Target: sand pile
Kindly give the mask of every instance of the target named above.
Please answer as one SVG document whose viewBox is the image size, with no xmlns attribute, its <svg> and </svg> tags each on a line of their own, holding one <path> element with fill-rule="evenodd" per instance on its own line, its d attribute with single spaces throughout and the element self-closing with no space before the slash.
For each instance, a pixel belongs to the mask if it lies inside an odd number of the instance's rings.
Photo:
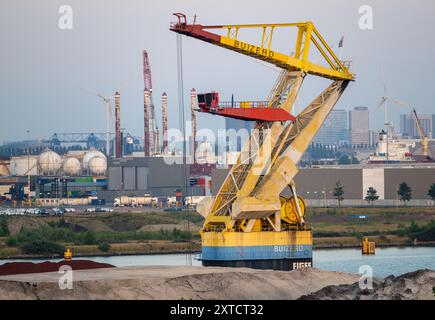
<svg viewBox="0 0 435 320">
<path fill-rule="evenodd" d="M 389 300 L 435 300 L 435 270 L 420 270 L 397 277 L 391 276 L 381 280 L 378 279 L 373 281 L 373 290 L 360 290 L 358 283 L 343 285 L 326 287 L 315 293 L 301 297 L 301 300 Z"/>
<path fill-rule="evenodd" d="M 0 276 L 0 299 L 232 299 L 246 300 L 257 299 L 296 299 L 300 297 L 317 291 L 326 286 L 353 283 L 358 280 L 358 276 L 348 274 L 312 269 L 299 270 L 287 272 L 264 270 L 192 267 L 176 266 L 146 266 L 142 267 L 130 267 L 90 270 L 80 270 L 73 273 L 73 290 L 60 290 L 58 282 L 60 277 L 58 273 L 45 273 L 9 276 Z"/>
<path fill-rule="evenodd" d="M 418 271 L 398 277 L 389 277 L 383 280 L 374 280 L 374 289 L 369 291 L 360 291 L 358 284 L 358 275 L 311 269 L 296 270 L 289 272 L 265 270 L 171 266 L 140 266 L 73 271 L 73 288 L 69 290 L 61 290 L 58 285 L 61 275 L 57 272 L 0 276 L 0 299 L 161 299 L 214 299 L 245 300 L 266 299 L 275 300 L 312 299 L 434 299 L 433 289 L 435 285 L 435 271 L 429 270 Z"/>
</svg>

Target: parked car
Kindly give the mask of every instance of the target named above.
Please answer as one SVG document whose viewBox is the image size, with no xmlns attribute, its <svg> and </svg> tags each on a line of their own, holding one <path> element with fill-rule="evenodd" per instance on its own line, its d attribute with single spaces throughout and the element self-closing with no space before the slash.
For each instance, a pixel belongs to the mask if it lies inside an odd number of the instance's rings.
<svg viewBox="0 0 435 320">
<path fill-rule="evenodd" d="M 94 208 L 87 208 L 83 211 L 86 212 L 91 213 L 92 212 L 96 212 L 96 209 Z"/>
<path fill-rule="evenodd" d="M 28 214 L 40 214 L 40 209 L 36 208 L 27 208 L 29 209 L 25 209 L 25 213 Z"/>
<path fill-rule="evenodd" d="M 64 209 L 66 213 L 72 213 L 76 212 L 76 209 L 72 208 L 66 208 Z"/>
<path fill-rule="evenodd" d="M 105 207 L 101 208 L 97 208 L 96 207 L 95 212 L 113 212 L 113 209 L 112 208 L 108 208 Z"/>
<path fill-rule="evenodd" d="M 49 211 L 47 209 L 43 208 L 41 210 L 40 208 L 39 215 L 45 216 L 48 216 L 49 215 Z"/>
<path fill-rule="evenodd" d="M 66 211 L 62 208 L 53 208 L 52 211 L 53 214 L 56 215 L 63 215 L 65 212 Z"/>
</svg>

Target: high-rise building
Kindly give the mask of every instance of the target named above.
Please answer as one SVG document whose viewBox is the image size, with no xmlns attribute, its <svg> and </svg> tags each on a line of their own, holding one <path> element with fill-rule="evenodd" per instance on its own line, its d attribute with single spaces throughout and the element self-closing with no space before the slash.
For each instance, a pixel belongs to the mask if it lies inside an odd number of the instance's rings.
<svg viewBox="0 0 435 320">
<path fill-rule="evenodd" d="M 410 114 L 400 115 L 400 132 L 403 137 L 410 138 L 414 138 L 416 139 L 420 138 L 415 118 L 413 115 Z M 426 136 L 430 138 L 435 138 L 435 114 L 431 115 L 427 114 L 418 115 L 420 120 L 422 128 Z"/>
<path fill-rule="evenodd" d="M 225 128 L 227 136 L 226 137 L 226 151 L 241 151 L 244 144 L 247 140 L 251 134 L 251 130 L 254 129 L 255 122 L 246 121 L 225 117 Z"/>
<path fill-rule="evenodd" d="M 347 111 L 342 109 L 337 109 L 332 111 L 322 126 L 319 130 L 316 136 L 313 140 L 313 143 L 328 145 L 341 145 L 349 143 L 349 141 Z"/>
<path fill-rule="evenodd" d="M 352 146 L 357 147 L 370 147 L 370 141 L 369 118 L 369 109 L 366 107 L 362 107 L 360 106 L 349 112 L 349 124 L 350 128 L 351 142 Z"/>
</svg>

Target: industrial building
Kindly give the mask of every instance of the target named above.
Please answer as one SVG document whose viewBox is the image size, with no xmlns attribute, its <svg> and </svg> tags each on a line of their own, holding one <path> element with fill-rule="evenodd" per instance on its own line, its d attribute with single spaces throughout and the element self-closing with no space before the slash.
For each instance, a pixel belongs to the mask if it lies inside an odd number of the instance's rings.
<svg viewBox="0 0 435 320">
<path fill-rule="evenodd" d="M 353 200 L 357 203 L 363 204 L 368 189 L 372 187 L 377 190 L 379 197 L 379 203 L 389 205 L 398 200 L 398 196 L 397 192 L 401 183 L 405 182 L 411 187 L 412 191 L 413 200 L 421 202 L 421 205 L 431 205 L 430 198 L 428 195 L 428 191 L 431 185 L 435 183 L 435 164 L 412 164 L 410 165 L 391 165 L 385 166 L 381 165 L 349 166 L 328 166 L 313 168 L 301 168 L 298 174 L 295 178 L 295 182 L 298 187 L 298 194 L 306 200 L 320 200 L 316 203 L 320 204 L 324 200 L 334 200 L 333 191 L 338 181 L 342 185 L 345 193 L 343 197 L 347 200 Z M 217 194 L 221 185 L 227 176 L 229 171 L 228 169 L 215 169 L 212 173 L 212 195 Z"/>
<path fill-rule="evenodd" d="M 32 155 L 13 157 L 9 159 L 3 159 L 0 164 L 1 171 L 0 178 L 0 196 L 9 195 L 11 200 L 22 200 L 29 197 L 38 198 L 83 198 L 96 196 L 97 192 L 107 188 L 106 169 L 107 171 L 107 161 L 105 155 L 95 149 L 83 151 L 71 151 L 62 156 L 55 152 L 47 148 L 40 154 L 36 156 Z"/>
<path fill-rule="evenodd" d="M 108 166 L 108 185 L 107 190 L 98 192 L 98 197 L 104 199 L 108 202 L 112 202 L 114 198 L 124 195 L 133 196 L 142 196 L 145 194 L 149 194 L 154 197 L 169 197 L 174 196 L 177 189 L 185 190 L 186 195 L 211 195 L 211 172 L 215 165 L 183 164 L 182 157 L 169 157 L 148 157 L 132 158 L 110 159 Z"/>
</svg>

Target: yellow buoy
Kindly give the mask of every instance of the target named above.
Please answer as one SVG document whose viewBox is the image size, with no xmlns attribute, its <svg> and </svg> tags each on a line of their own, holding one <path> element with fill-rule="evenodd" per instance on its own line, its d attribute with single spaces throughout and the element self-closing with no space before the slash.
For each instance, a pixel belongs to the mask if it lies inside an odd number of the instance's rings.
<svg viewBox="0 0 435 320">
<path fill-rule="evenodd" d="M 363 242 L 362 245 L 362 254 L 365 255 L 374 255 L 375 253 L 375 242 L 370 242 L 368 238 L 369 237 L 365 237 Z"/>
<path fill-rule="evenodd" d="M 67 248 L 65 252 L 64 253 L 64 260 L 72 260 L 72 253 L 70 249 L 71 248 Z"/>
</svg>

